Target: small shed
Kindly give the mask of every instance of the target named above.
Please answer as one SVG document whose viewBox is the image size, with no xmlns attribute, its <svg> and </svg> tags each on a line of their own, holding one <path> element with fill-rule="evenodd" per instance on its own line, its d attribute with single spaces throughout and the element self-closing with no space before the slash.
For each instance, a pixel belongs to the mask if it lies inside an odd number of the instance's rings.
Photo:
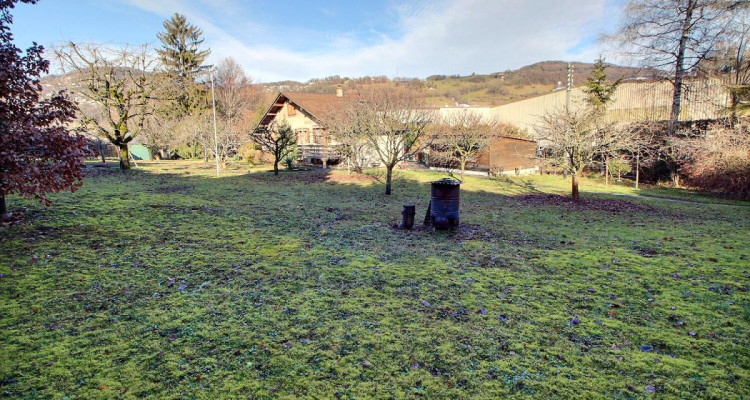
<svg viewBox="0 0 750 400">
<path fill-rule="evenodd" d="M 475 169 L 489 171 L 492 173 L 506 173 L 518 171 L 525 172 L 536 169 L 535 158 L 537 151 L 537 143 L 533 140 L 504 136 L 500 136 L 493 139 L 486 150 L 477 155 Z"/>
<path fill-rule="evenodd" d="M 152 153 L 150 148 L 144 145 L 140 144 L 131 144 L 129 147 L 130 155 L 136 160 L 152 160 L 153 158 Z"/>
</svg>

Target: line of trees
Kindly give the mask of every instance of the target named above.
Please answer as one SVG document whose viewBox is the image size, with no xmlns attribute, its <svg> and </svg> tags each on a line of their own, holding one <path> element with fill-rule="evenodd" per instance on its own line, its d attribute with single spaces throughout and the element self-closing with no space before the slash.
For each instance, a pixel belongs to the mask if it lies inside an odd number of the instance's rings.
<svg viewBox="0 0 750 400">
<path fill-rule="evenodd" d="M 130 169 L 128 146 L 137 139 L 155 151 L 157 157 L 165 158 L 180 157 L 184 158 L 201 157 L 207 162 L 209 157 L 218 158 L 222 164 L 236 154 L 239 147 L 251 141 L 250 131 L 262 101 L 262 93 L 236 61 L 230 58 L 223 59 L 216 67 L 205 64 L 211 50 L 203 48 L 202 31 L 180 14 L 176 14 L 163 23 L 164 31 L 157 35 L 161 45 L 154 53 L 147 45 L 118 47 L 89 43 L 69 43 L 54 48 L 57 60 L 70 82 L 69 90 L 85 101 L 78 102 L 79 122 L 84 130 L 105 139 L 118 148 L 121 170 Z M 214 74 L 217 111 L 217 140 L 215 145 L 211 114 L 209 74 Z"/>
<path fill-rule="evenodd" d="M 667 79 L 673 84 L 673 97 L 667 130 L 660 140 L 659 156 L 667 165 L 673 184 L 679 186 L 680 151 L 677 145 L 685 134 L 677 128 L 682 105 L 683 92 L 686 88 L 685 79 L 691 74 L 707 72 L 705 67 L 719 60 L 743 63 L 747 36 L 747 10 L 750 5 L 746 0 L 630 0 L 625 6 L 618 31 L 607 39 L 620 45 L 625 55 L 645 67 L 668 71 Z M 726 65 L 736 75 L 744 67 L 736 65 Z M 736 95 L 740 95 L 747 82 L 731 90 Z M 735 95 L 733 101 L 735 110 L 740 99 Z M 734 60 L 730 58 L 733 54 L 740 54 Z"/>
<path fill-rule="evenodd" d="M 604 165 L 605 183 L 609 183 L 611 157 L 621 160 L 627 156 L 635 160 L 636 186 L 639 182 L 641 165 L 644 159 L 653 167 L 664 165 L 673 184 L 679 186 L 682 167 L 686 166 L 693 177 L 718 176 L 738 177 L 750 170 L 745 161 L 750 149 L 743 138 L 747 131 L 739 119 L 750 103 L 750 67 L 748 47 L 750 28 L 748 16 L 750 5 L 744 1 L 710 0 L 630 0 L 625 6 L 618 32 L 606 38 L 620 45 L 624 55 L 638 62 L 645 68 L 669 71 L 666 77 L 673 85 L 673 95 L 669 120 L 664 123 L 645 122 L 626 124 L 606 123 L 607 108 L 620 81 L 611 82 L 607 77 L 604 59 L 597 60 L 586 83 L 586 101 L 582 108 L 556 110 L 545 115 L 534 133 L 550 162 L 559 166 L 572 177 L 572 196 L 579 198 L 578 181 L 584 168 L 598 161 Z M 727 122 L 714 124 L 709 130 L 698 134 L 692 124 L 679 121 L 685 91 L 689 89 L 686 78 L 701 75 L 730 75 L 730 105 L 727 110 Z M 724 150 L 724 154 L 735 154 L 733 163 L 718 155 L 715 143 L 732 144 L 733 148 Z M 727 178 L 728 186 L 741 191 L 742 178 Z M 710 154 L 717 160 L 713 169 L 700 160 Z M 618 172 L 623 169 L 618 160 Z"/>
</svg>

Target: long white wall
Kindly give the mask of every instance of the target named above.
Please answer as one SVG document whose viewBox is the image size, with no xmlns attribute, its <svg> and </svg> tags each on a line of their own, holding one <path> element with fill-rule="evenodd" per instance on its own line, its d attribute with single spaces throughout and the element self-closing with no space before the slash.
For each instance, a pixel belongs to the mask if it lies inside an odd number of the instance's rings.
<svg viewBox="0 0 750 400">
<path fill-rule="evenodd" d="M 673 93 L 671 82 L 625 82 L 618 87 L 608 108 L 607 115 L 611 121 L 624 121 L 659 120 L 669 119 Z M 717 79 L 689 81 L 682 95 L 681 121 L 719 118 L 723 115 L 723 110 L 729 105 L 729 95 L 724 84 Z M 552 93 L 492 108 L 489 113 L 500 121 L 511 124 L 530 131 L 539 124 L 542 116 L 549 112 L 566 107 L 567 91 L 561 90 Z M 582 87 L 576 87 L 571 90 L 571 107 L 575 109 L 584 106 L 585 94 Z"/>
</svg>

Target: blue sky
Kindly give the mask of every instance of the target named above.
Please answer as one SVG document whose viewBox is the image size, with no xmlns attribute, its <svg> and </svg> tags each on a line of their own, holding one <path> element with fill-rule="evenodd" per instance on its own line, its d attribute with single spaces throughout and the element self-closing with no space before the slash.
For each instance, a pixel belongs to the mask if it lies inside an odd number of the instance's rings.
<svg viewBox="0 0 750 400">
<path fill-rule="evenodd" d="M 423 77 L 432 74 L 454 74 L 487 73 L 512 69 L 543 60 L 591 61 L 600 53 L 608 54 L 597 41 L 599 34 L 615 27 L 622 4 L 622 0 L 437 0 L 331 1 L 177 0 L 42 0 L 36 5 L 17 5 L 13 30 L 18 45 L 26 48 L 33 40 L 47 46 L 64 41 L 106 42 L 114 45 L 150 43 L 158 47 L 156 35 L 162 28 L 162 22 L 176 11 L 185 14 L 189 21 L 203 29 L 206 46 L 212 49 L 210 63 L 216 63 L 224 57 L 233 57 L 258 81 L 289 79 L 304 80 L 332 75 L 352 76 L 377 75 Z"/>
</svg>

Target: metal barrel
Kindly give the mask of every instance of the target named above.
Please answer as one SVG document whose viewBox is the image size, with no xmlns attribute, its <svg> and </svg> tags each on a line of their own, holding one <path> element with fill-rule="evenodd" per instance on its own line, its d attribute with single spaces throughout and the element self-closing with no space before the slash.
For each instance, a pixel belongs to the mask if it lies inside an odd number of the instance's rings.
<svg viewBox="0 0 750 400">
<path fill-rule="evenodd" d="M 446 178 L 437 181 L 431 182 L 431 218 L 434 226 L 438 229 L 446 229 L 458 227 L 459 223 L 460 199 L 460 181 Z"/>
</svg>

